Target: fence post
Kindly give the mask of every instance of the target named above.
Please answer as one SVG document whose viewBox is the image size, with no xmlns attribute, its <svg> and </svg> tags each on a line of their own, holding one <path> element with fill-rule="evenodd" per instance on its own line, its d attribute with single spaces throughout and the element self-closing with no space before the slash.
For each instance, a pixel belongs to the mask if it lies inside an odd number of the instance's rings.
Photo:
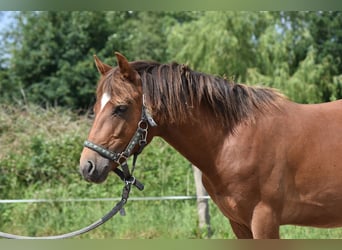
<svg viewBox="0 0 342 250">
<path fill-rule="evenodd" d="M 206 236 L 209 238 L 211 235 L 210 221 L 209 208 L 208 199 L 203 198 L 203 197 L 208 195 L 202 183 L 202 173 L 196 166 L 192 165 L 194 176 L 196 189 L 197 201 L 197 205 L 199 220 L 199 227 L 201 231 L 201 232 L 205 232 Z"/>
</svg>

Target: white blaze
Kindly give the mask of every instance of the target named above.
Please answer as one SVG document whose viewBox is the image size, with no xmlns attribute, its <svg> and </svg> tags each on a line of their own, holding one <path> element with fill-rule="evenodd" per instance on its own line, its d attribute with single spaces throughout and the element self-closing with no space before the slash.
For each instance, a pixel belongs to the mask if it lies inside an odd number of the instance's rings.
<svg viewBox="0 0 342 250">
<path fill-rule="evenodd" d="M 109 94 L 108 93 L 104 93 L 101 99 L 101 107 L 100 111 L 102 111 L 102 110 L 111 98 Z"/>
</svg>

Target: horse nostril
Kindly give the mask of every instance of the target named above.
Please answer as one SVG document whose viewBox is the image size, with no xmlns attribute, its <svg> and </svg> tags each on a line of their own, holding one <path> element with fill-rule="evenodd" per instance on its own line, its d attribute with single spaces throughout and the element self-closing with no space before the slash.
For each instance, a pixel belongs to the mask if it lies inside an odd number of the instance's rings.
<svg viewBox="0 0 342 250">
<path fill-rule="evenodd" d="M 94 173 L 95 169 L 95 165 L 93 161 L 89 161 L 86 163 L 88 163 L 86 167 L 84 168 L 84 172 L 83 170 L 85 176 L 90 176 Z"/>
</svg>

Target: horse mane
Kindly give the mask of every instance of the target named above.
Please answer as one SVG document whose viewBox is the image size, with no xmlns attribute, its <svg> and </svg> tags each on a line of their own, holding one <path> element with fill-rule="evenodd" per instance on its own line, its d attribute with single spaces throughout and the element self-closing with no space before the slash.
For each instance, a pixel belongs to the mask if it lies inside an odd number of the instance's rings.
<svg viewBox="0 0 342 250">
<path fill-rule="evenodd" d="M 163 121 L 167 121 L 171 123 L 180 122 L 184 122 L 186 118 L 192 115 L 192 107 L 204 104 L 222 124 L 224 126 L 231 130 L 239 123 L 244 120 L 253 120 L 257 112 L 264 112 L 279 106 L 280 100 L 284 99 L 283 95 L 273 89 L 264 87 L 253 87 L 242 84 L 238 84 L 219 77 L 198 72 L 191 70 L 188 66 L 176 63 L 166 64 L 144 61 L 131 62 L 132 67 L 139 73 L 142 81 L 147 107 L 154 114 L 158 113 L 158 118 Z"/>
</svg>

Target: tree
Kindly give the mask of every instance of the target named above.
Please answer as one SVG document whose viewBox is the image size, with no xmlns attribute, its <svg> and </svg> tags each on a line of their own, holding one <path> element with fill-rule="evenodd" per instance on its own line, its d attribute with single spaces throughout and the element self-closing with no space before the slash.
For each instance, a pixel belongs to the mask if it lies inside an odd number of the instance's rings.
<svg viewBox="0 0 342 250">
<path fill-rule="evenodd" d="M 317 58 L 316 56 L 318 62 L 324 62 L 330 66 L 327 68 L 329 76 L 328 76 L 330 84 L 327 84 L 323 90 L 322 97 L 324 101 L 338 99 L 342 98 L 342 62 L 341 58 L 342 52 L 342 12 L 332 11 L 334 12 L 310 12 L 310 24 L 309 28 L 313 38 L 315 42 L 314 46 L 317 52 Z"/>
<path fill-rule="evenodd" d="M 96 71 L 93 64 L 92 55 L 97 51 L 102 49 L 110 32 L 109 26 L 103 13 L 97 12 L 27 12 L 16 15 L 16 29 L 11 30 L 9 34 L 10 39 L 9 44 L 11 55 L 11 62 L 8 72 L 10 84 L 15 85 L 16 93 L 24 92 L 28 99 L 30 101 L 44 105 L 62 105 L 72 107 L 70 108 L 83 107 L 89 105 L 89 100 L 93 98 L 94 88 L 97 77 Z"/>
<path fill-rule="evenodd" d="M 342 98 L 341 75 L 341 39 L 342 18 L 340 12 L 214 12 L 198 13 L 198 18 L 184 24 L 178 24 L 169 28 L 169 54 L 174 55 L 175 59 L 181 62 L 186 63 L 196 70 L 222 76 L 226 75 L 236 81 L 263 85 L 278 88 L 295 101 L 305 103 L 328 101 Z"/>
<path fill-rule="evenodd" d="M 118 23 L 114 21 L 118 14 L 117 12 L 112 12 L 108 13 L 109 23 L 114 23 L 116 28 L 108 40 L 105 50 L 108 55 L 112 56 L 114 51 L 119 51 L 132 60 L 151 60 L 163 62 L 166 62 L 173 59 L 172 55 L 168 55 L 168 45 L 167 40 L 169 28 L 175 25 L 189 22 L 196 18 L 196 12 L 152 12 L 148 11 L 138 12 L 130 11 L 132 12 L 120 13 L 124 22 Z"/>
<path fill-rule="evenodd" d="M 333 53 L 335 49 L 341 47 L 337 44 L 340 38 L 318 35 L 316 31 L 320 29 L 316 19 L 321 17 L 323 13 L 317 12 L 280 12 L 273 15 L 275 25 L 268 27 L 260 38 L 257 48 L 257 60 L 256 67 L 248 69 L 247 80 L 252 83 L 260 83 L 283 90 L 290 98 L 298 102 L 305 103 L 314 103 L 334 100 L 338 98 L 342 98 L 341 91 L 341 84 L 338 80 L 338 60 L 334 59 L 337 55 Z M 329 15 L 324 25 L 324 29 L 338 30 L 335 18 L 342 19 L 336 15 L 330 15 L 334 13 L 325 13 L 323 16 Z M 336 48 L 329 50 L 319 44 L 329 43 L 331 48 Z M 333 24 L 329 24 L 329 20 Z"/>
<path fill-rule="evenodd" d="M 169 45 L 169 54 L 174 55 L 175 59 L 182 62 L 187 63 L 193 68 L 197 70 L 213 74 L 226 75 L 240 81 L 245 81 L 246 70 L 254 64 L 255 54 L 255 45 L 259 37 L 270 19 L 270 14 L 265 12 L 260 13 L 254 12 L 234 12 L 230 11 L 226 12 L 208 11 L 210 12 L 198 13 L 198 19 L 184 24 L 179 24 L 170 28 Z"/>
<path fill-rule="evenodd" d="M 113 51 L 122 51 L 130 60 L 149 59 L 164 62 L 176 61 L 190 65 L 193 69 L 217 75 L 231 77 L 234 81 L 265 85 L 281 89 L 293 100 L 306 103 L 326 101 L 342 98 L 342 85 L 341 81 L 342 63 L 341 59 L 342 47 L 342 14 L 338 12 L 235 12 L 231 11 L 183 12 L 138 12 L 134 11 L 116 12 L 55 12 L 20 12 L 16 14 L 15 28 L 8 31 L 0 49 L 0 95 L 2 100 L 19 100 L 24 96 L 30 101 L 44 105 L 60 105 L 78 109 L 88 109 L 94 101 L 94 90 L 98 76 L 92 58 L 93 54 L 97 54 L 108 64 L 114 64 Z"/>
<path fill-rule="evenodd" d="M 5 69 L 0 71 L 6 71 L 6 76 L 0 76 L 3 80 L 0 87 L 10 90 L 10 98 L 20 100 L 21 95 L 25 95 L 28 101 L 37 103 L 41 105 L 54 105 L 65 106 L 76 109 L 88 109 L 94 101 L 94 90 L 98 76 L 93 61 L 93 55 L 97 54 L 107 63 L 112 64 L 114 60 L 113 51 L 120 51 L 132 60 L 137 59 L 150 59 L 162 61 L 167 61 L 166 47 L 167 27 L 178 22 L 185 22 L 192 19 L 192 13 L 170 12 L 134 12 L 130 11 L 120 12 L 53 12 L 21 12 L 16 15 L 16 27 L 7 33 L 6 51 L 11 54 L 11 64 Z"/>
</svg>

